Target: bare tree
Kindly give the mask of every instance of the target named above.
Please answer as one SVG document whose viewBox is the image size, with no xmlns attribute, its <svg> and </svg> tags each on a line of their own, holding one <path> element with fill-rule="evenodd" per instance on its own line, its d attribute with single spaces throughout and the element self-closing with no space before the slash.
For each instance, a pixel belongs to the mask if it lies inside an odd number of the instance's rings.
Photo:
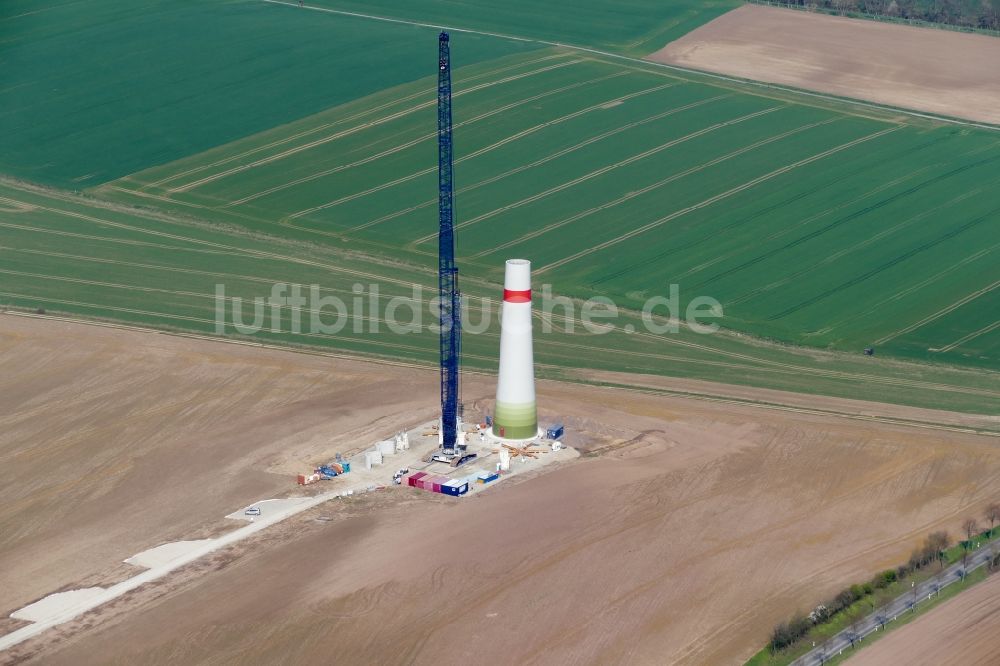
<svg viewBox="0 0 1000 666">
<path fill-rule="evenodd" d="M 942 570 L 945 562 L 945 553 L 951 544 L 950 537 L 946 531 L 937 531 L 928 535 L 925 542 L 924 551 L 924 556 L 929 562 L 935 559 L 939 561 Z"/>
<path fill-rule="evenodd" d="M 975 519 L 970 517 L 965 520 L 962 525 L 963 532 L 966 534 L 966 539 L 963 543 L 964 552 L 963 555 L 963 566 L 967 565 L 967 559 L 970 548 L 971 550 L 973 537 L 979 532 L 979 527 L 978 523 Z"/>
<path fill-rule="evenodd" d="M 994 530 L 997 523 L 1000 522 L 1000 503 L 994 502 L 987 506 L 984 512 L 984 517 L 990 524 L 990 537 L 994 537 Z"/>
<path fill-rule="evenodd" d="M 965 520 L 962 525 L 963 532 L 966 534 L 967 543 L 970 547 L 973 537 L 980 532 L 979 525 L 975 518 L 970 517 Z"/>
</svg>

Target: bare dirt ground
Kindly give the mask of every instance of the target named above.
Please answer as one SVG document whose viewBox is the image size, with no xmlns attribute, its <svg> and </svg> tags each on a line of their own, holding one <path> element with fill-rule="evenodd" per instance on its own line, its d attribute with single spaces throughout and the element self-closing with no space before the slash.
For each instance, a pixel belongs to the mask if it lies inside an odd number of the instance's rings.
<svg viewBox="0 0 1000 666">
<path fill-rule="evenodd" d="M 932 611 L 859 652 L 857 656 L 848 661 L 849 666 L 879 666 L 885 664 L 906 664 L 915 666 L 949 664 L 996 664 L 1000 653 L 1000 575 L 993 575 L 990 579 L 960 594 Z"/>
<path fill-rule="evenodd" d="M 205 538 L 239 525 L 221 517 L 250 502 L 294 489 L 294 474 L 337 452 L 363 448 L 398 424 L 431 417 L 433 404 L 423 398 L 436 389 L 430 372 L 270 351 L 239 345 L 209 343 L 171 336 L 0 314 L 0 611 L 3 615 L 69 584 L 104 585 L 141 571 L 120 561 L 159 543 L 185 538 Z"/>
<path fill-rule="evenodd" d="M 689 33 L 650 56 L 651 60 L 734 76 L 807 89 L 904 108 L 995 124 L 1000 123 L 1000 38 L 925 28 L 920 28 L 756 5 L 744 5 Z"/>
<path fill-rule="evenodd" d="M 501 664 L 556 663 L 733 664 L 757 651 L 774 623 L 872 572 L 903 560 L 927 531 L 943 526 L 955 532 L 960 519 L 1000 495 L 1000 439 L 541 381 L 538 398 L 545 414 L 565 417 L 568 443 L 590 453 L 544 474 L 512 479 L 475 497 L 455 501 L 406 488 L 325 504 L 0 655 L 0 663 L 92 664 L 245 663 L 462 663 L 472 659 Z M 434 413 L 436 372 L 250 348 L 215 342 L 0 315 L 0 518 L 0 574 L 5 606 L 35 599 L 162 541 L 201 538 L 233 507 L 288 488 L 292 479 L 263 470 L 284 470 L 336 438 L 343 449 Z M 465 384 L 467 404 L 488 406 L 492 379 L 472 376 Z"/>
</svg>

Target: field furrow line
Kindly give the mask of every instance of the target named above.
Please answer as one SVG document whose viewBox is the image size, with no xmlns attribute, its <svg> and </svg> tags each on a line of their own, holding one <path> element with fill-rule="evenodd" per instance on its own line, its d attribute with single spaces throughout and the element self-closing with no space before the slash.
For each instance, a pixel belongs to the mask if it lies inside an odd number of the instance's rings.
<svg viewBox="0 0 1000 666">
<path fill-rule="evenodd" d="M 928 351 L 938 353 L 951 351 L 965 343 L 989 333 L 996 329 L 1000 328 L 1000 319 L 983 328 L 968 334 L 948 345 L 942 348 L 932 348 Z"/>
<path fill-rule="evenodd" d="M 201 248 L 194 248 L 162 244 L 144 241 L 115 238 L 49 229 L 48 228 L 0 222 L 0 227 L 15 229 L 31 232 L 49 234 L 71 238 L 75 238 L 142 247 L 147 247 L 179 251 L 229 255 L 246 256 L 241 252 L 236 253 L 226 251 L 208 250 Z"/>
<path fill-rule="evenodd" d="M 942 317 L 985 294 L 989 293 L 1000 286 L 1000 280 L 967 295 L 932 314 L 916 322 L 876 340 L 875 344 L 882 344 L 897 337 L 911 332 L 924 325 Z"/>
<path fill-rule="evenodd" d="M 781 279 L 758 288 L 753 289 L 738 297 L 729 301 L 726 305 L 733 305 L 742 303 L 764 293 L 770 292 L 795 280 L 811 273 L 821 267 L 829 265 L 844 257 L 881 241 L 887 237 L 941 210 L 961 202 L 981 192 L 983 188 L 977 189 L 964 193 L 946 202 L 925 210 L 856 243 L 845 247 L 802 269 L 791 273 Z"/>
<path fill-rule="evenodd" d="M 776 320 L 815 304 L 843 290 L 857 285 L 896 265 L 961 234 L 989 219 L 998 212 L 1000 212 L 1000 208 L 996 208 L 988 213 L 970 221 L 934 239 L 909 250 L 858 276 L 852 278 L 787 308 L 768 318 L 770 320 Z"/>
<path fill-rule="evenodd" d="M 312 266 L 335 272 L 343 273 L 375 280 L 381 280 L 407 286 L 415 286 L 417 283 L 352 269 L 347 269 L 337 265 L 285 255 L 246 248 L 241 248 L 211 241 L 191 238 L 169 233 L 136 227 L 57 208 L 38 206 L 39 209 L 84 220 L 140 233 L 153 235 L 239 253 L 250 257 L 286 261 L 292 263 Z M 0 201 L 5 200 L 4 196 L 0 197 Z"/>
<path fill-rule="evenodd" d="M 861 382 L 866 382 L 907 388 L 930 389 L 958 393 L 1000 398 L 1000 391 L 995 391 L 958 386 L 947 384 L 874 375 L 864 373 L 828 370 L 755 357 L 745 353 L 726 351 L 715 347 L 681 340 L 667 336 L 635 331 L 629 335 L 659 340 L 666 344 L 676 345 L 696 349 L 716 355 L 759 363 L 769 366 L 794 370 L 797 374 L 807 376 L 817 376 Z"/>
<path fill-rule="evenodd" d="M 523 130 L 459 158 L 454 161 L 456 165 L 488 153 L 543 129 L 565 122 L 591 111 L 598 109 L 611 102 L 635 97 L 671 87 L 676 84 L 671 83 L 636 92 L 613 100 L 600 103 L 565 115 Z M 437 166 L 432 166 L 427 168 L 365 190 L 347 195 L 321 205 L 293 213 L 285 220 L 291 220 L 306 216 L 312 213 L 331 208 L 350 201 L 356 200 L 437 171 Z M 393 218 L 391 215 L 351 229 L 351 231 L 357 231 Z"/>
<path fill-rule="evenodd" d="M 892 195 L 887 198 L 872 204 L 792 240 L 779 247 L 764 252 L 733 267 L 723 271 L 699 283 L 696 287 L 702 287 L 722 278 L 758 264 L 779 254 L 803 244 L 864 216 L 902 200 L 928 187 L 932 187 L 941 181 L 959 174 L 991 161 L 997 158 L 988 158 L 976 163 L 964 165 L 942 174 L 936 175 L 903 191 Z M 805 225 L 800 224 L 795 226 L 800 227 Z M 775 234 L 776 237 L 783 234 Z"/>
<path fill-rule="evenodd" d="M 687 176 L 719 164 L 763 146 L 813 128 L 835 122 L 838 118 L 832 118 L 827 120 L 811 123 L 759 141 L 705 163 L 696 166 L 670 176 L 638 190 L 629 193 L 619 198 L 545 226 L 472 256 L 474 260 L 503 249 L 509 248 L 601 211 L 606 210 Z"/>
<path fill-rule="evenodd" d="M 945 277 L 955 271 L 995 251 L 1000 248 L 1000 242 L 992 246 L 978 251 L 949 266 L 929 277 L 911 286 L 901 290 L 879 301 L 870 307 L 864 310 L 832 324 L 818 331 L 814 335 L 825 334 L 849 322 L 876 312 L 883 306 L 888 303 L 900 300 Z"/>
<path fill-rule="evenodd" d="M 900 126 L 888 128 L 846 143 L 766 174 L 698 203 L 642 226 L 615 238 L 551 263 L 536 270 L 536 275 L 570 263 L 576 260 L 639 235 L 689 213 L 713 204 L 757 185 L 794 170 L 860 144 L 877 138 L 898 130 Z"/>
<path fill-rule="evenodd" d="M 505 212 L 524 206 L 598 177 L 616 169 L 626 166 L 691 140 L 726 127 L 774 112 L 784 107 L 777 106 L 755 112 L 733 119 L 712 125 L 660 145 L 613 164 L 601 168 L 528 197 L 485 213 L 455 225 L 456 229 L 465 228 Z M 427 242 L 437 237 L 436 233 L 415 240 L 411 245 L 417 245 Z"/>
<path fill-rule="evenodd" d="M 499 181 L 510 176 L 544 164 L 581 149 L 589 145 L 631 129 L 692 108 L 730 97 L 732 95 L 719 95 L 668 110 L 640 120 L 625 124 L 576 144 L 528 163 L 523 164 L 467 186 L 457 189 L 455 194 L 459 195 Z M 677 84 L 671 84 L 664 86 L 659 86 L 604 102 L 536 126 L 523 131 L 501 142 L 508 142 L 514 139 L 574 118 L 593 110 L 602 108 L 610 103 L 623 102 L 640 95 L 671 87 Z M 353 228 L 352 232 L 359 231 L 436 204 L 438 199 L 432 199 L 389 214 Z M 457 159 L 456 164 L 486 151 L 482 149 L 476 153 Z"/>
</svg>

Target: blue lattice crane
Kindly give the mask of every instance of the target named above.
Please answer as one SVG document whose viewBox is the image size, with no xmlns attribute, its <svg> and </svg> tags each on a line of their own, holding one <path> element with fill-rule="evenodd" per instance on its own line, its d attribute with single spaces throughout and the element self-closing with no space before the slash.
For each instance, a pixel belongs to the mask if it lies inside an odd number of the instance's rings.
<svg viewBox="0 0 1000 666">
<path fill-rule="evenodd" d="M 438 108 L 439 206 L 439 274 L 440 332 L 440 367 L 442 422 L 442 454 L 451 455 L 456 452 L 457 430 L 457 419 L 460 413 L 459 392 L 460 341 L 461 333 L 461 304 L 458 286 L 458 271 L 455 265 L 455 249 L 453 215 L 453 168 L 450 52 L 449 35 L 443 31 L 439 36 Z"/>
</svg>

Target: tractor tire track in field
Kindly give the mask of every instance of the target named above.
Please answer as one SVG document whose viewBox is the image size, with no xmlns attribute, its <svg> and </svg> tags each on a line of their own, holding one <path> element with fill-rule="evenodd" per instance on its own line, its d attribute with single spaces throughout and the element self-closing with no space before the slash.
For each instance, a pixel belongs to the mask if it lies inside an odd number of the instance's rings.
<svg viewBox="0 0 1000 666">
<path fill-rule="evenodd" d="M 144 241 L 115 238 L 55 230 L 42 227 L 37 227 L 0 222 L 0 228 L 8 228 L 67 237 L 141 247 L 147 247 L 177 251 L 236 256 L 247 256 L 242 252 L 220 251 L 161 244 Z"/>
<path fill-rule="evenodd" d="M 524 206 L 598 177 L 619 168 L 632 164 L 645 158 L 725 127 L 730 126 L 786 108 L 782 106 L 775 106 L 706 127 L 615 163 L 601 168 L 528 197 L 464 221 L 454 226 L 456 230 L 470 226 L 505 212 Z M 432 240 L 437 237 L 437 233 L 417 239 L 410 245 L 418 245 Z"/>
<path fill-rule="evenodd" d="M 323 170 L 286 182 L 227 203 L 224 208 L 241 205 L 280 191 L 336 173 L 360 166 L 397 153 L 426 141 L 436 139 L 437 135 L 435 131 L 354 162 Z M 454 128 L 470 125 L 534 101 L 588 85 L 619 77 L 625 73 L 616 73 L 574 83 L 560 88 L 552 89 L 531 97 L 520 99 L 515 102 L 495 108 L 478 116 L 455 124 Z M 421 174 L 429 172 L 425 170 L 417 173 Z"/>
<path fill-rule="evenodd" d="M 122 312 L 137 315 L 205 324 L 216 325 L 216 320 L 177 314 L 173 314 L 77 301 L 8 292 L 0 292 L 0 296 L 33 300 L 87 308 L 102 311 Z M 346 342 L 414 352 L 427 353 L 435 351 L 432 347 L 423 348 L 410 345 L 394 344 L 364 336 L 355 337 L 303 332 L 296 333 L 285 331 L 284 334 L 317 339 L 346 341 Z M 274 348 L 288 351 L 287 347 L 275 345 Z M 481 358 L 485 361 L 491 359 Z"/>
<path fill-rule="evenodd" d="M 686 251 L 712 241 L 720 234 L 750 223 L 773 212 L 805 198 L 822 192 L 852 177 L 857 176 L 859 172 L 842 173 L 825 180 L 816 188 L 806 189 L 747 216 L 733 221 L 720 227 L 715 234 L 703 236 L 690 242 L 676 245 L 640 262 L 634 262 L 630 266 L 602 276 L 592 281 L 591 285 L 596 286 L 648 265 L 657 263 L 669 256 Z M 902 182 L 917 175 L 930 167 L 926 167 L 883 184 L 852 200 L 839 204 L 809 218 L 795 226 L 801 226 Z M 705 269 L 720 262 L 743 253 L 744 247 L 737 250 L 715 255 L 710 259 L 682 273 L 678 279 Z M 909 147 L 894 158 L 905 156 L 937 144 L 942 138 L 936 139 L 921 145 Z M 786 228 L 768 237 L 763 241 L 771 240 L 790 232 L 792 228 Z M 868 164 L 868 169 L 880 167 L 880 163 Z"/>
<path fill-rule="evenodd" d="M 638 190 L 633 191 L 623 196 L 554 223 L 552 223 L 507 242 L 475 254 L 470 258 L 475 259 L 515 246 L 566 225 L 580 220 L 598 212 L 606 210 L 687 176 L 724 162 L 760 147 L 816 127 L 835 122 L 839 118 L 832 118 L 827 120 L 811 123 L 759 141 L 707 162 L 677 173 Z"/>
<path fill-rule="evenodd" d="M 398 279 L 385 275 L 375 274 L 352 269 L 348 269 L 332 264 L 248 248 L 240 248 L 216 242 L 185 237 L 181 235 L 146 229 L 74 212 L 51 207 L 37 206 L 39 209 L 58 214 L 77 218 L 98 224 L 105 225 L 140 233 L 153 235 L 238 253 L 245 256 L 284 261 L 296 264 L 311 266 L 335 272 L 342 273 L 374 280 L 381 280 L 409 287 L 417 286 L 418 283 Z M 9 200 L 4 197 L 0 197 L 0 201 Z"/>
<path fill-rule="evenodd" d="M 456 196 L 499 181 L 510 176 L 555 160 L 604 139 L 677 113 L 727 98 L 733 95 L 718 95 L 664 111 L 640 120 L 628 123 L 528 163 L 516 167 L 456 190 Z M 412 212 L 437 204 L 438 199 L 432 199 L 389 214 L 353 228 L 353 233 L 382 223 Z M 602 108 L 610 103 L 623 102 L 639 94 L 643 94 L 662 89 L 658 87 L 622 97 L 585 109 L 573 113 L 569 116 L 545 123 L 528 130 L 542 129 L 578 116 L 590 110 Z M 464 156 L 456 161 L 456 164 L 468 158 Z"/>
<path fill-rule="evenodd" d="M 893 294 L 879 301 L 865 310 L 858 312 L 807 335 L 822 335 L 830 332 L 844 325 L 848 322 L 867 317 L 868 315 L 878 311 L 884 305 L 891 302 L 900 300 L 943 278 L 956 270 L 976 261 L 1000 248 L 1000 242 L 992 246 L 978 251 L 938 272 L 922 281 Z"/>
<path fill-rule="evenodd" d="M 291 287 L 298 287 L 306 289 L 312 286 L 284 279 L 263 277 L 151 264 L 147 264 L 64 253 L 11 247 L 0 245 L 0 255 L 5 251 L 17 253 L 44 256 L 71 260 L 141 269 L 147 271 L 161 271 L 203 276 L 207 277 L 271 285 L 283 283 Z M 376 297 L 380 300 L 392 300 L 398 298 L 404 298 L 410 302 L 422 304 L 433 302 L 436 297 L 428 299 L 382 293 L 365 289 L 360 291 L 352 289 L 341 289 L 316 285 L 321 293 L 343 294 L 352 296 Z M 471 298 L 462 311 L 489 312 L 499 312 L 499 302 L 487 297 L 480 297 L 480 306 L 473 305 Z M 194 292 L 178 292 L 163 289 L 166 293 L 183 294 L 200 297 L 214 297 L 214 295 Z M 127 288 L 145 289 L 140 286 L 93 282 L 93 284 Z M 32 274 L 0 269 L 0 273 L 27 275 Z M 37 274 L 39 278 L 64 279 L 57 276 Z M 429 283 L 426 288 L 429 293 L 437 288 Z"/>
<path fill-rule="evenodd" d="M 966 296 L 934 313 L 918 321 L 883 337 L 876 341 L 876 344 L 882 344 L 902 335 L 909 333 L 924 325 L 942 317 L 985 294 L 989 293 L 1000 286 L 1000 280 L 993 283 Z"/>
<path fill-rule="evenodd" d="M 700 288 L 771 258 L 777 255 L 823 235 L 830 231 L 843 225 L 905 198 L 928 187 L 938 184 L 942 181 L 977 167 L 998 160 L 1000 156 L 995 156 L 961 166 L 944 173 L 927 179 L 905 190 L 841 218 L 791 241 L 779 247 L 768 251 L 711 277 L 697 284 L 694 288 Z"/>
<path fill-rule="evenodd" d="M 423 97 L 436 95 L 436 88 L 428 88 L 364 110 L 349 116 L 304 130 L 269 143 L 222 159 L 208 164 L 204 164 L 184 171 L 175 173 L 154 182 L 142 184 L 132 175 L 124 177 L 122 181 L 140 183 L 143 188 L 152 187 L 159 187 L 174 180 L 218 166 L 226 164 L 294 141 L 300 138 L 383 111 L 388 108 Z M 536 63 L 555 59 L 572 57 L 570 53 L 559 53 L 502 67 L 455 81 L 454 86 L 460 86 L 470 82 Z"/>
<path fill-rule="evenodd" d="M 156 264 L 145 264 L 117 259 L 106 259 L 62 252 L 47 252 L 43 250 L 33 250 L 0 245 L 0 255 L 6 250 L 18 254 L 27 254 L 100 264 L 138 268 L 148 271 L 162 271 L 187 275 L 199 275 L 216 279 L 249 282 L 267 285 L 284 283 L 291 287 L 309 288 L 313 286 L 281 278 L 269 278 L 256 275 L 244 275 L 237 273 L 221 273 L 217 271 L 203 271 L 192 268 L 181 268 Z M 391 300 L 400 296 L 398 295 L 377 293 L 369 290 L 357 291 L 350 289 L 338 289 L 316 285 L 320 293 L 347 294 L 354 296 L 376 296 L 380 299 Z M 404 297 L 416 303 L 428 303 L 426 299 Z M 428 282 L 427 290 L 432 291 L 432 285 Z M 246 255 L 233 255 L 243 257 Z"/>
<path fill-rule="evenodd" d="M 409 115 L 423 108 L 427 108 L 436 104 L 436 99 L 428 102 L 355 126 L 272 155 L 266 156 L 249 163 L 231 168 L 176 187 L 170 188 L 167 192 L 174 193 L 185 192 L 226 177 L 268 164 L 367 129 L 378 126 Z M 498 80 L 485 83 L 454 93 L 456 97 L 483 89 L 584 62 L 583 58 L 551 65 Z"/>
<path fill-rule="evenodd" d="M 655 335 L 636 331 L 634 335 L 650 339 L 660 343 L 671 344 L 698 350 L 714 356 L 720 356 L 745 362 L 790 370 L 802 376 L 821 376 L 831 378 L 916 388 L 926 388 L 951 392 L 1000 397 L 999 392 L 939 383 L 878 376 L 863 373 L 827 370 L 760 358 L 743 353 L 726 351 L 705 345 L 674 339 L 669 336 Z M 136 232 L 185 241 L 214 248 L 235 251 L 254 258 L 283 260 L 292 263 L 316 267 L 336 272 L 392 282 L 410 287 L 417 283 L 345 268 L 327 263 L 256 250 L 237 248 L 216 242 L 187 238 L 174 234 L 133 227 L 125 224 L 50 207 L 39 206 L 38 208 L 82 219 L 97 224 L 103 224 Z M 161 313 L 145 312 L 86 303 L 62 301 L 64 303 L 77 304 L 99 310 L 106 309 L 160 317 L 214 324 L 214 320 L 208 320 Z M 7 293 L 1 295 L 37 300 L 37 296 Z M 53 298 L 45 300 L 56 302 Z"/>
<path fill-rule="evenodd" d="M 956 341 L 942 348 L 932 348 L 928 350 L 937 353 L 948 352 L 972 340 L 987 334 L 1000 327 L 1000 320 L 999 320 L 977 331 L 970 333 Z"/>
<path fill-rule="evenodd" d="M 822 377 L 860 382 L 874 383 L 907 388 L 927 389 L 1000 398 L 1000 391 L 972 388 L 919 380 L 911 380 L 903 378 L 873 375 L 867 373 L 830 370 L 761 358 L 738 352 L 727 351 L 701 344 L 681 340 L 668 336 L 636 331 L 628 335 L 657 340 L 669 345 L 676 345 L 700 350 L 709 354 L 762 364 L 771 367 L 793 370 L 800 376 Z"/>
<path fill-rule="evenodd" d="M 543 129 L 568 121 L 587 113 L 604 108 L 608 104 L 626 101 L 642 95 L 649 94 L 673 87 L 678 84 L 668 83 L 628 94 L 587 107 L 522 130 L 503 139 L 459 158 L 454 161 L 456 165 L 483 155 Z M 324 204 L 292 213 L 286 220 L 292 220 L 379 192 L 402 183 L 411 181 L 422 176 L 436 173 L 438 166 L 432 166 L 364 190 L 340 197 Z M 394 218 L 395 214 L 350 229 L 350 231 L 357 231 Z M 423 206 L 410 207 L 406 212 Z M 604 78 L 611 78 L 619 74 L 615 74 Z"/>
<path fill-rule="evenodd" d="M 852 245 L 847 246 L 802 269 L 793 272 L 778 280 L 751 290 L 736 298 L 730 300 L 724 305 L 735 305 L 748 301 L 761 294 L 770 292 L 814 271 L 819 268 L 834 263 L 847 255 L 870 246 L 899 231 L 911 226 L 917 222 L 943 209 L 950 207 L 982 192 L 984 188 L 978 188 L 962 194 L 946 202 L 920 212 L 896 224 Z"/>
<path fill-rule="evenodd" d="M 555 261 L 536 270 L 536 275 L 549 271 L 642 234 L 689 213 L 711 205 L 774 178 L 842 151 L 899 130 L 902 126 L 894 126 L 859 138 L 827 150 L 768 173 L 686 208 L 674 212 L 669 215 L 639 227 L 614 238 Z"/>
<path fill-rule="evenodd" d="M 779 312 L 769 317 L 769 321 L 777 320 L 794 313 L 804 308 L 815 304 L 842 290 L 855 286 L 902 262 L 957 236 L 989 219 L 1000 212 L 1000 207 L 996 207 L 987 213 L 964 224 L 932 240 L 926 242 L 901 254 L 890 260 L 858 276 L 854 277 Z"/>
</svg>

